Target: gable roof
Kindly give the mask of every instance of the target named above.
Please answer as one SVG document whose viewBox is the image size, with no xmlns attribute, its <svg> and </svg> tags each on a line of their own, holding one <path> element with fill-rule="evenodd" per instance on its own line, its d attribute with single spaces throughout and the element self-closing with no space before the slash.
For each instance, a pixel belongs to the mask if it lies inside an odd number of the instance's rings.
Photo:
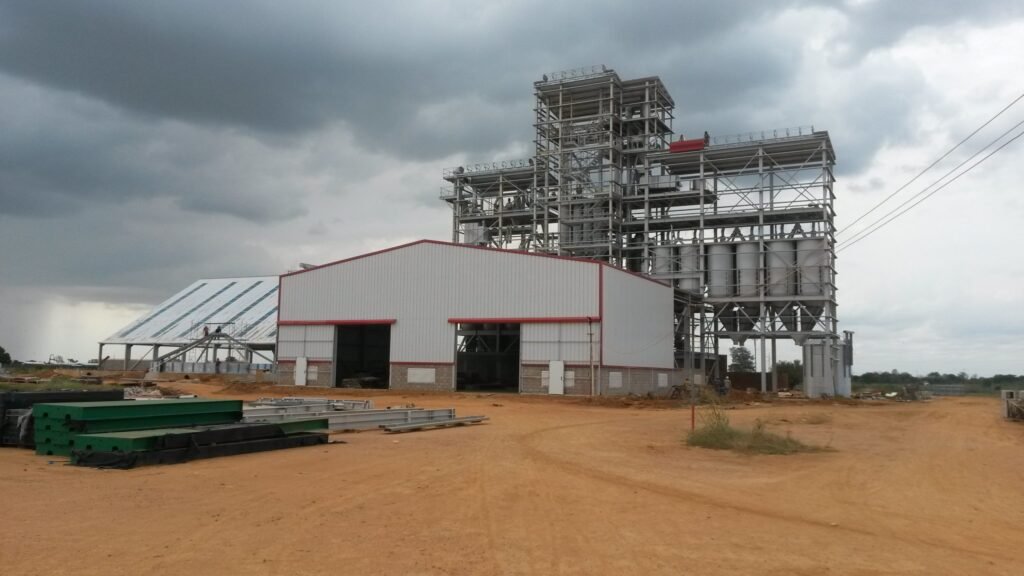
<svg viewBox="0 0 1024 576">
<path fill-rule="evenodd" d="M 632 275 L 657 284 L 669 287 L 671 285 L 663 281 L 655 279 L 645 275 L 619 268 L 603 261 L 579 257 L 549 254 L 511 249 L 504 249 L 466 244 L 455 243 L 429 239 L 419 240 L 372 252 L 327 263 L 313 267 L 287 273 L 281 275 L 282 278 L 314 271 L 381 254 L 404 249 L 423 244 L 428 244 L 466 249 L 489 251 L 498 254 L 513 255 L 562 260 L 606 267 L 621 273 Z"/>
</svg>

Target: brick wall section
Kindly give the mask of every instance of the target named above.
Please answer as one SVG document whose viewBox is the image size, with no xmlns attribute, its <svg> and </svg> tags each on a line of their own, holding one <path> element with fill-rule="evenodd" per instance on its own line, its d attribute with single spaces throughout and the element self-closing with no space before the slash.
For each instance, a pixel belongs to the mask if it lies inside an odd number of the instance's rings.
<svg viewBox="0 0 1024 576">
<path fill-rule="evenodd" d="M 530 364 L 520 364 L 520 392 L 526 394 L 549 394 L 548 387 L 543 385 L 541 373 L 548 370 L 548 365 Z M 572 364 L 565 367 L 566 375 L 574 373 L 573 387 L 566 386 L 565 395 L 591 396 L 590 375 L 590 367 Z M 599 370 L 595 365 L 595 378 L 599 372 Z"/>
<path fill-rule="evenodd" d="M 423 391 L 454 391 L 453 371 L 454 366 L 449 364 L 425 364 L 421 365 L 391 364 L 390 369 L 390 388 L 396 390 Z M 435 379 L 433 384 L 414 382 L 408 382 L 408 370 L 417 368 L 434 369 Z"/>
</svg>

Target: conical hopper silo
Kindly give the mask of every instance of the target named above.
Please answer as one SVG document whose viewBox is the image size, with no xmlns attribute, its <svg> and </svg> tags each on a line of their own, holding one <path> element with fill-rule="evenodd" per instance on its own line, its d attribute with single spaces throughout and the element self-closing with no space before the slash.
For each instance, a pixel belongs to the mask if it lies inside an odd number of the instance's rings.
<svg viewBox="0 0 1024 576">
<path fill-rule="evenodd" d="M 768 277 L 767 282 L 768 295 L 772 297 L 780 297 L 795 298 L 797 292 L 796 251 L 795 242 L 790 240 L 773 240 L 766 243 L 766 265 Z M 796 330 L 796 315 L 791 305 L 784 302 L 771 302 L 770 306 L 775 314 L 779 315 L 783 325 L 786 329 L 792 331 Z"/>
<path fill-rule="evenodd" d="M 736 253 L 737 285 L 736 295 L 739 300 L 750 299 L 757 299 L 759 295 L 758 274 L 760 267 L 760 247 L 758 242 L 742 242 L 735 246 Z M 742 305 L 742 312 L 737 314 L 737 328 L 741 331 L 751 331 L 759 318 L 760 308 L 759 304 L 747 302 Z"/>
<path fill-rule="evenodd" d="M 820 297 L 826 295 L 827 274 L 827 255 L 824 238 L 819 238 L 798 240 L 796 244 L 798 264 L 800 278 L 799 290 L 801 298 L 814 297 Z M 801 331 L 813 331 L 824 308 L 823 303 L 818 299 L 808 302 L 803 302 L 803 310 L 801 316 Z"/>
<path fill-rule="evenodd" d="M 732 298 L 735 294 L 735 260 L 734 245 L 726 243 L 717 243 L 707 246 L 707 281 L 709 298 Z M 726 330 L 736 331 L 735 313 L 731 310 L 732 304 L 716 304 L 716 313 Z"/>
</svg>

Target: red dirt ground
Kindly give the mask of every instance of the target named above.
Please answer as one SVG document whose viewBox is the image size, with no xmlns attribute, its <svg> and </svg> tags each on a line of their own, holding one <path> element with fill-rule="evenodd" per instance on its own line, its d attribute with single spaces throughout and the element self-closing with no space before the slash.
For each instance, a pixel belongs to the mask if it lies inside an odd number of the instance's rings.
<svg viewBox="0 0 1024 576">
<path fill-rule="evenodd" d="M 690 448 L 682 442 L 689 424 L 689 409 L 621 407 L 621 402 L 468 394 L 413 394 L 331 390 L 332 395 L 373 397 L 378 406 L 413 403 L 427 407 L 456 407 L 460 415 L 487 414 L 492 420 L 477 426 L 394 435 L 372 432 L 334 435 L 346 443 L 123 471 L 80 469 L 23 450 L 0 449 L 0 566 L 5 574 L 187 575 L 422 574 L 743 574 L 812 575 L 939 574 L 1020 574 L 1019 554 L 1024 545 L 1024 426 L 1000 420 L 996 399 L 942 399 L 927 403 L 864 405 L 777 402 L 729 411 L 738 426 L 766 420 L 771 430 L 836 450 L 787 456 L 752 456 Z M 173 387 L 206 395 L 245 397 L 295 394 L 294 388 L 177 383 Z"/>
</svg>

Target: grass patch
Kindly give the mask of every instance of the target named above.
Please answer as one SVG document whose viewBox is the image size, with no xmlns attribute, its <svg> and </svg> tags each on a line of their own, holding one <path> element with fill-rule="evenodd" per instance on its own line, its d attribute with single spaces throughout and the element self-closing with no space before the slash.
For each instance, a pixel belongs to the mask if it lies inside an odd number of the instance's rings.
<svg viewBox="0 0 1024 576">
<path fill-rule="evenodd" d="M 716 404 L 712 404 L 701 416 L 700 425 L 685 439 L 688 445 L 697 447 L 720 450 L 730 450 L 745 453 L 783 455 L 804 452 L 817 452 L 827 449 L 806 444 L 787 435 L 783 436 L 767 431 L 764 422 L 757 420 L 749 431 L 733 427 L 724 411 Z"/>
</svg>

